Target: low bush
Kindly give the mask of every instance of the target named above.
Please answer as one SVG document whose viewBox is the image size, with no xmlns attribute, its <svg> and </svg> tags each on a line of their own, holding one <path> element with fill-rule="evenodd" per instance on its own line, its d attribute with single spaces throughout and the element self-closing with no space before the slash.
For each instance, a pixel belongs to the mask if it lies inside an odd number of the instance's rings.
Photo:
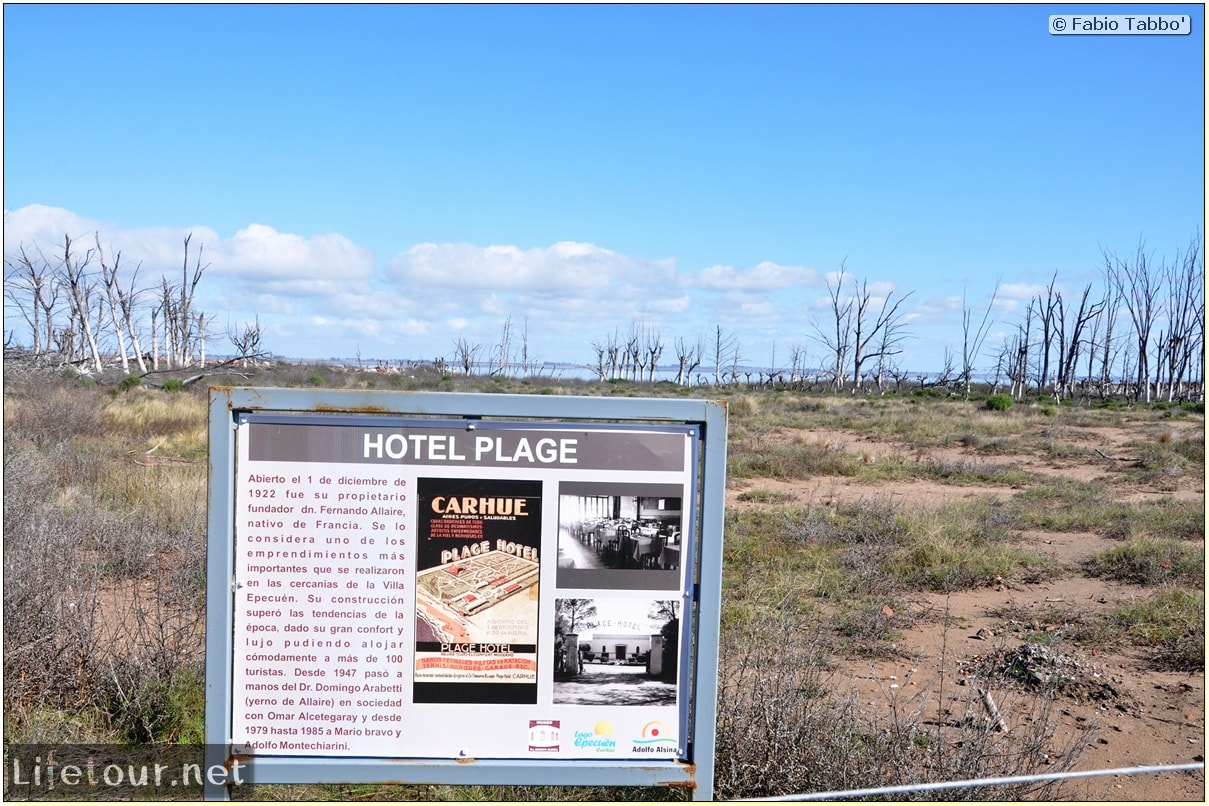
<svg viewBox="0 0 1209 806">
<path fill-rule="evenodd" d="M 1012 406 L 1013 400 L 1011 396 L 1007 394 L 996 394 L 988 397 L 985 402 L 985 408 L 992 411 L 1006 411 Z"/>
<path fill-rule="evenodd" d="M 817 793 L 1006 776 L 1023 776 L 1069 770 L 1077 761 L 1088 736 L 1079 734 L 1061 745 L 1054 737 L 1056 714 L 1051 698 L 1043 694 L 998 694 L 1001 712 L 1018 715 L 1019 728 L 1010 734 L 998 732 L 989 720 L 970 719 L 957 722 L 939 716 L 945 710 L 957 712 L 976 710 L 974 686 L 965 687 L 954 702 L 928 703 L 901 695 L 884 714 L 870 717 L 852 691 L 830 671 L 829 659 L 832 649 L 824 640 L 829 631 L 819 622 L 772 614 L 753 628 L 764 640 L 724 640 L 718 702 L 715 795 L 716 799 L 778 797 L 799 793 Z M 946 791 L 945 800 L 1053 800 L 1060 785 L 1056 782 L 1037 782 L 998 787 L 972 787 Z M 933 800 L 935 795 L 923 789 L 898 796 L 906 799 Z"/>
<path fill-rule="evenodd" d="M 1165 538 L 1137 537 L 1096 555 L 1084 565 L 1087 573 L 1103 578 L 1114 579 L 1140 585 L 1155 586 L 1172 584 L 1193 587 L 1203 587 L 1205 575 L 1205 560 L 1203 550 L 1186 543 Z"/>
<path fill-rule="evenodd" d="M 1205 670 L 1205 597 L 1203 591 L 1192 591 L 1180 588 L 1164 588 L 1145 599 L 1117 609 L 1109 617 L 1109 622 L 1121 629 L 1126 640 L 1135 645 L 1151 648 L 1154 652 L 1150 659 L 1160 667 L 1186 671 Z"/>
<path fill-rule="evenodd" d="M 12 419 L 6 422 L 4 446 L 4 673 L 5 737 L 44 742 L 37 732 L 51 710 L 79 714 L 89 741 L 199 741 L 202 660 L 204 651 L 205 464 L 133 462 L 130 457 L 155 424 L 197 422 L 192 413 L 184 417 L 158 396 L 133 387 L 115 400 L 100 392 L 49 388 L 39 395 L 24 395 Z"/>
<path fill-rule="evenodd" d="M 856 476 L 861 466 L 858 457 L 845 452 L 836 446 L 822 443 L 778 442 L 762 446 L 757 450 L 734 451 L 728 459 L 728 475 L 738 478 L 759 477 L 782 479 L 800 479 L 826 475 Z"/>
</svg>

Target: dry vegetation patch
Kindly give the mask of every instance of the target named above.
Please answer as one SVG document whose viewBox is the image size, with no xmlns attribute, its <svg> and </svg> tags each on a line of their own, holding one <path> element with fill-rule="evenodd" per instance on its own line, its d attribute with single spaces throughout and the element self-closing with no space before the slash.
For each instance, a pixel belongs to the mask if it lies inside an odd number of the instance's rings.
<svg viewBox="0 0 1209 806">
<path fill-rule="evenodd" d="M 954 731 L 988 714 L 971 690 L 983 689 L 1012 723 L 1036 726 L 1036 704 L 1053 703 L 1045 714 L 1054 738 L 1083 737 L 1067 748 L 1081 768 L 1188 761 L 1203 757 L 1204 603 L 1204 428 L 1201 414 L 1166 410 L 1013 409 L 1007 412 L 977 412 L 939 400 L 926 413 L 903 403 L 818 407 L 818 422 L 784 429 L 779 439 L 834 445 L 847 454 L 830 464 L 857 472 L 829 473 L 821 463 L 799 478 L 737 474 L 729 496 L 733 511 L 749 513 L 727 530 L 728 563 L 748 568 L 742 535 L 770 539 L 766 532 L 746 528 L 764 513 L 792 506 L 803 523 L 833 524 L 854 507 L 880 514 L 867 520 L 881 526 L 880 551 L 869 552 L 870 540 L 835 530 L 835 543 L 847 547 L 832 557 L 841 579 L 860 578 L 851 559 L 860 553 L 867 575 L 863 593 L 836 583 L 827 592 L 848 591 L 850 607 L 829 596 L 819 627 L 839 636 L 828 659 L 872 715 L 912 713 Z M 1204 776 L 1160 776 L 1065 788 L 1057 797 L 1152 798 L 1201 799 Z M 1058 760 L 1056 747 L 1038 748 L 1039 769 L 1049 770 Z M 1115 737 L 1127 728 L 1121 724 L 1154 741 L 1128 746 Z M 816 559 L 813 579 L 828 579 L 827 566 Z M 1171 674 L 1190 675 L 1186 686 L 1168 683 Z M 760 433 L 752 430 L 743 445 L 754 449 Z M 783 551 L 797 550 L 783 529 Z M 733 606 L 748 607 L 749 596 L 733 599 Z M 822 594 L 821 585 L 801 592 Z M 881 587 L 881 600 L 867 592 Z M 1171 708 L 1182 718 L 1167 720 Z M 760 409 L 768 421 L 772 406 Z"/>
<path fill-rule="evenodd" d="M 858 398 L 752 391 L 731 399 L 716 795 L 743 797 L 1204 759 L 1204 415 L 1178 408 L 1093 409 L 1046 404 L 991 411 L 973 401 L 926 398 Z M 203 391 L 99 387 L 51 377 L 13 384 L 5 389 L 5 738 L 10 741 L 116 740 L 197 741 L 201 740 L 205 532 L 205 399 Z M 682 792 L 524 787 L 332 787 L 286 787 L 284 796 L 299 799 L 680 799 Z M 1203 774 L 1052 784 L 945 792 L 946 799 L 1203 799 Z M 537 384 L 414 373 L 379 377 L 310 367 L 281 369 L 245 382 L 261 385 L 418 389 L 539 392 Z M 550 393 L 650 395 L 663 387 L 575 384 L 549 388 Z"/>
</svg>

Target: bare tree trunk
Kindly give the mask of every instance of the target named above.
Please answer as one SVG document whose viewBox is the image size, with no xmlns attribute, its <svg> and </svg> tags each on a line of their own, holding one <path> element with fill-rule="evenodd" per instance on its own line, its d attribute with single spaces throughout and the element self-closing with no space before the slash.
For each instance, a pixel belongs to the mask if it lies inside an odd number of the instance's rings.
<svg viewBox="0 0 1209 806">
<path fill-rule="evenodd" d="M 212 319 L 207 319 L 204 312 L 199 312 L 196 318 L 197 330 L 198 334 L 197 338 L 200 354 L 200 365 L 204 368 L 206 365 L 206 349 L 207 329 L 212 323 Z"/>
<path fill-rule="evenodd" d="M 131 293 L 119 297 L 119 303 L 122 309 L 128 332 L 131 340 L 134 353 L 141 373 L 145 373 L 148 371 L 143 349 L 141 345 L 133 319 L 133 302 Z"/>
<path fill-rule="evenodd" d="M 158 313 L 160 309 L 158 307 L 152 309 L 150 317 L 151 328 L 150 333 L 150 339 L 152 347 L 152 367 L 154 371 L 158 371 L 160 362 L 160 344 L 157 332 L 157 323 Z"/>
<path fill-rule="evenodd" d="M 1112 387 L 1112 367 L 1114 360 L 1114 342 L 1115 324 L 1120 308 L 1121 297 L 1113 261 L 1105 254 L 1105 264 L 1103 272 L 1105 287 L 1105 307 L 1101 318 L 1104 324 L 1104 336 L 1100 346 L 1101 368 L 1099 376 L 1104 395 L 1108 395 Z"/>
<path fill-rule="evenodd" d="M 511 345 L 514 327 L 510 315 L 505 320 L 502 326 L 501 335 L 501 339 L 498 345 L 498 358 L 497 371 L 499 375 L 505 376 L 507 368 L 511 361 L 512 349 Z"/>
<path fill-rule="evenodd" d="M 119 313 L 120 309 L 119 298 L 121 294 L 118 276 L 120 267 L 121 255 L 120 250 L 115 256 L 113 266 L 108 266 L 100 239 L 99 232 L 95 232 L 95 239 L 102 278 L 108 304 L 108 308 L 114 329 L 122 368 L 124 374 L 129 374 L 130 366 L 126 343 L 125 323 L 123 317 Z"/>
<path fill-rule="evenodd" d="M 1009 363 L 1010 393 L 1014 400 L 1022 400 L 1027 394 L 1028 383 L 1029 343 L 1033 318 L 1033 308 L 1031 300 L 1024 313 L 1024 322 L 1017 324 L 1017 333 L 1012 342 L 1012 352 Z"/>
<path fill-rule="evenodd" d="M 528 317 L 525 317 L 522 328 L 521 339 L 521 370 L 523 375 L 526 376 L 533 374 L 530 364 L 529 351 L 529 342 Z"/>
<path fill-rule="evenodd" d="M 461 367 L 465 375 L 469 376 L 473 374 L 473 370 L 478 356 L 482 349 L 482 346 L 478 344 L 473 345 L 464 337 L 460 337 L 455 343 L 455 359 Z M 259 322 L 257 318 L 257 330 L 259 330 Z M 243 345 L 237 344 L 237 348 L 241 348 Z M 259 340 L 259 336 L 257 336 L 257 343 Z"/>
<path fill-rule="evenodd" d="M 176 321 L 179 314 L 174 300 L 175 292 L 165 276 L 161 285 L 162 298 L 160 307 L 163 314 L 163 347 L 164 361 L 167 367 L 171 368 L 176 366 L 177 346 L 176 340 L 180 331 Z"/>
<path fill-rule="evenodd" d="M 648 328 L 646 344 L 644 349 L 649 359 L 649 368 L 648 381 L 653 382 L 658 362 L 664 350 L 664 343 L 659 333 Z"/>
<path fill-rule="evenodd" d="M 1116 265 L 1115 277 L 1120 295 L 1131 318 L 1136 338 L 1136 381 L 1138 397 L 1150 403 L 1151 397 L 1149 356 L 1152 332 L 1158 313 L 1155 303 L 1159 288 L 1148 263 L 1143 244 L 1139 243 L 1132 262 L 1115 259 Z"/>
<path fill-rule="evenodd" d="M 1198 342 L 1203 342 L 1203 326 L 1198 327 L 1198 322 L 1203 320 L 1204 292 L 1204 276 L 1200 245 L 1198 235 L 1183 255 L 1178 255 L 1165 272 L 1165 279 L 1168 292 L 1167 306 L 1169 330 L 1167 357 L 1168 388 L 1167 399 L 1183 398 L 1188 379 L 1188 373 Z"/>
<path fill-rule="evenodd" d="M 4 296 L 14 303 L 30 327 L 33 353 L 38 356 L 50 350 L 55 341 L 54 313 L 58 298 L 60 283 L 41 250 L 36 248 L 39 255 L 35 259 L 22 244 L 15 258 L 5 260 L 6 270 Z"/>
<path fill-rule="evenodd" d="M 191 310 L 197 286 L 208 264 L 203 266 L 201 262 L 204 246 L 199 248 L 192 275 L 189 271 L 189 246 L 192 232 L 184 238 L 184 256 L 182 270 L 182 282 L 179 288 L 179 302 L 176 308 L 175 319 L 178 331 L 175 340 L 176 344 L 174 351 L 178 366 L 185 367 L 191 363 L 193 334 L 192 330 L 195 320 Z"/>
<path fill-rule="evenodd" d="M 1077 361 L 1083 341 L 1083 333 L 1088 323 L 1097 319 L 1104 306 L 1105 302 L 1089 303 L 1091 284 L 1089 283 L 1083 290 L 1078 309 L 1073 320 L 1069 326 L 1070 337 L 1065 346 L 1060 368 L 1063 391 L 1068 398 L 1072 395 L 1076 372 Z M 1068 327 L 1065 321 L 1065 312 L 1063 311 L 1062 331 L 1064 338 Z"/>
<path fill-rule="evenodd" d="M 1056 310 L 1059 304 L 1055 293 L 1056 271 L 1046 289 L 1046 295 L 1044 299 L 1039 295 L 1034 298 L 1037 320 L 1040 327 L 1040 339 L 1038 343 L 1036 384 L 1039 392 L 1047 387 L 1050 382 L 1050 363 L 1054 337 Z"/>
<path fill-rule="evenodd" d="M 854 390 L 861 388 L 865 362 L 875 358 L 879 359 L 878 386 L 881 390 L 881 359 L 898 352 L 895 348 L 906 336 L 903 332 L 903 314 L 900 310 L 901 305 L 914 292 L 909 292 L 898 300 L 893 302 L 894 293 L 890 292 L 884 297 L 877 315 L 870 322 L 869 317 L 872 297 L 867 280 L 861 282 L 859 288 L 854 277 L 853 282 L 855 304 L 854 317 L 855 336 L 852 341 L 853 359 L 853 378 Z M 870 346 L 877 339 L 876 348 L 871 351 Z"/>
<path fill-rule="evenodd" d="M 963 334 L 962 375 L 966 395 L 970 394 L 975 361 L 982 348 L 988 331 L 993 322 L 990 318 L 999 287 L 998 281 L 977 329 L 971 335 L 971 324 L 972 310 L 965 305 L 963 292 Z"/>
<path fill-rule="evenodd" d="M 89 319 L 89 299 L 92 288 L 92 280 L 85 271 L 95 255 L 90 249 L 81 259 L 72 254 L 72 239 L 65 234 L 62 260 L 59 267 L 60 274 L 67 287 L 73 314 L 73 319 L 83 337 L 91 356 L 96 371 L 100 373 L 103 368 L 95 334 Z"/>
</svg>

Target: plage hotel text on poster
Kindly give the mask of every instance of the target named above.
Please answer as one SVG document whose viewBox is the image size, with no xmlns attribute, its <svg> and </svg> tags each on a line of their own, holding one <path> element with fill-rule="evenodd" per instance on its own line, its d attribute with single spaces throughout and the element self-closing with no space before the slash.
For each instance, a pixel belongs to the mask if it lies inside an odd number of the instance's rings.
<svg viewBox="0 0 1209 806">
<path fill-rule="evenodd" d="M 691 549 L 692 512 L 696 486 L 693 438 L 684 427 L 466 423 L 366 416 L 289 418 L 249 414 L 238 423 L 236 461 L 232 739 L 261 755 L 414 758 L 676 758 L 683 692 L 679 664 L 685 617 L 681 610 Z"/>
</svg>

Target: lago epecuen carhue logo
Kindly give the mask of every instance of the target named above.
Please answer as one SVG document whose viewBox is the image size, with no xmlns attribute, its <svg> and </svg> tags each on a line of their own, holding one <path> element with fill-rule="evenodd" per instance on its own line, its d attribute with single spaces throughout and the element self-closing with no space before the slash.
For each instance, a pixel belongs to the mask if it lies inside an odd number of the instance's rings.
<svg viewBox="0 0 1209 806">
<path fill-rule="evenodd" d="M 641 738 L 633 739 L 633 753 L 667 753 L 675 750 L 677 742 L 662 721 L 651 721 L 644 725 L 641 732 Z"/>
<path fill-rule="evenodd" d="M 616 741 L 613 737 L 613 725 L 605 720 L 596 724 L 591 732 L 585 731 L 576 731 L 574 737 L 574 747 L 580 750 L 593 750 L 596 754 L 617 752 Z"/>
</svg>

